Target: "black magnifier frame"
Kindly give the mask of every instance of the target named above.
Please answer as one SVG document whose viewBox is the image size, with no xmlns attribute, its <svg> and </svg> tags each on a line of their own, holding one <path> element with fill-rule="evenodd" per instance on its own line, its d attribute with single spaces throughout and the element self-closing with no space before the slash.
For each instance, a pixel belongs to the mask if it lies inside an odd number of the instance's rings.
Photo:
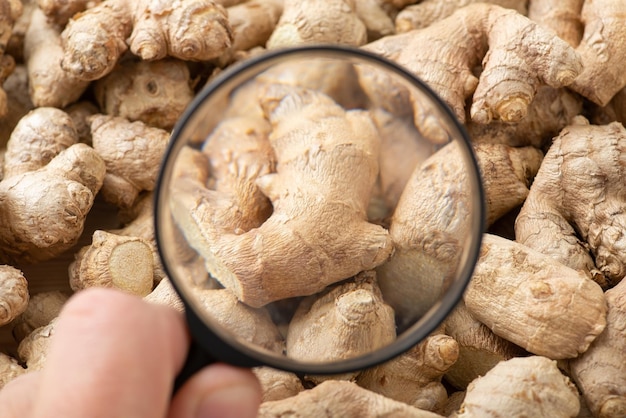
<svg viewBox="0 0 626 418">
<path fill-rule="evenodd" d="M 460 300 L 470 280 L 479 255 L 485 223 L 485 199 L 480 173 L 469 136 L 448 105 L 424 82 L 395 62 L 365 50 L 354 47 L 334 45 L 308 45 L 270 51 L 227 68 L 199 92 L 186 109 L 173 129 L 157 180 L 154 195 L 154 223 L 156 244 L 164 270 L 184 305 L 186 318 L 192 341 L 187 363 L 177 380 L 176 387 L 180 386 L 185 380 L 205 365 L 218 361 L 245 368 L 264 365 L 302 375 L 322 375 L 347 373 L 365 369 L 387 361 L 407 351 L 425 338 L 438 327 Z M 185 295 L 185 291 L 176 278 L 176 274 L 168 259 L 166 239 L 162 230 L 161 218 L 170 214 L 165 209 L 168 183 L 178 152 L 188 141 L 195 126 L 192 120 L 199 116 L 195 113 L 225 85 L 230 84 L 243 73 L 250 73 L 249 80 L 277 63 L 300 57 L 309 59 L 313 56 L 327 58 L 352 59 L 354 64 L 370 64 L 390 71 L 403 79 L 438 106 L 450 129 L 457 131 L 469 164 L 466 169 L 473 171 L 473 175 L 467 175 L 476 194 L 472 202 L 477 219 L 471 226 L 471 236 L 475 241 L 455 279 L 440 298 L 422 318 L 398 336 L 393 343 L 367 354 L 348 359 L 322 363 L 308 363 L 261 352 L 224 335 L 220 335 L 220 330 L 207 326 L 197 308 Z"/>
</svg>

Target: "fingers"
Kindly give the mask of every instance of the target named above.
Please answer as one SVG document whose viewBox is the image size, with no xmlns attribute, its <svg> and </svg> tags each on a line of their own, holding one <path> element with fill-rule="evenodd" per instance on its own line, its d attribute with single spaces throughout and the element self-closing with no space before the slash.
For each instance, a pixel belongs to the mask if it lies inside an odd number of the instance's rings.
<svg viewBox="0 0 626 418">
<path fill-rule="evenodd" d="M 261 390 L 259 382 L 250 370 L 237 368 L 221 364 L 215 364 L 205 368 L 190 379 L 186 383 L 177 393 L 172 402 L 168 418 L 256 418 L 261 400 Z"/>
<path fill-rule="evenodd" d="M 2 418 L 20 418 L 29 417 L 36 402 L 39 391 L 40 381 L 40 372 L 29 372 L 11 381 L 0 390 L 0 409 Z"/>
<path fill-rule="evenodd" d="M 147 304 L 139 298 L 108 289 L 88 289 L 81 292 L 69 301 L 61 313 L 56 328 L 56 333 L 48 354 L 45 367 L 41 373 L 39 396 L 33 410 L 33 418 L 55 417 L 74 418 L 126 417 L 149 418 L 165 416 L 169 404 L 173 381 L 184 360 L 189 343 L 182 316 L 173 310 L 157 305 Z"/>
</svg>

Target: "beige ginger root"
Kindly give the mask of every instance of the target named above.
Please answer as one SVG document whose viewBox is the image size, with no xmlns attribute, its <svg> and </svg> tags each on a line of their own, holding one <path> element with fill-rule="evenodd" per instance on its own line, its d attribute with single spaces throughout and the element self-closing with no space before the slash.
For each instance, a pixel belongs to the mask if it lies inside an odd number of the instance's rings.
<svg viewBox="0 0 626 418">
<path fill-rule="evenodd" d="M 394 342 L 396 335 L 394 317 L 394 312 L 384 301 L 375 280 L 375 274 L 371 272 L 363 272 L 356 276 L 354 280 L 341 284 L 318 295 L 313 295 L 303 299 L 289 324 L 286 340 L 286 350 L 287 356 L 296 360 L 311 363 L 332 361 L 338 359 L 348 359 L 363 354 L 367 354 Z M 310 376 L 311 381 L 324 380 L 326 376 Z M 356 376 L 357 372 L 341 376 L 347 380 Z"/>
<path fill-rule="evenodd" d="M 557 88 L 570 84 L 581 71 L 582 64 L 574 49 L 550 31 L 543 28 L 516 11 L 491 4 L 478 3 L 461 8 L 448 17 L 425 28 L 383 38 L 364 46 L 369 50 L 396 61 L 421 78 L 436 91 L 462 121 L 466 118 L 465 101 L 472 96 L 472 104 L 469 112 L 472 120 L 479 123 L 486 123 L 497 118 L 506 122 L 517 122 L 524 118 L 539 86 L 545 84 Z M 482 64 L 482 72 L 478 78 L 473 74 L 474 69 Z M 416 113 L 416 125 L 420 127 L 420 116 Z"/>
<path fill-rule="evenodd" d="M 501 361 L 525 355 L 525 351 L 509 341 L 496 335 L 486 326 L 472 316 L 461 300 L 451 313 L 446 317 L 444 324 L 446 333 L 457 341 L 459 350 L 458 359 L 446 372 L 444 378 L 446 382 L 459 389 L 465 390 L 471 381 L 485 374 Z"/>
<path fill-rule="evenodd" d="M 105 200 L 119 207 L 126 208 L 132 206 L 137 200 L 142 191 L 150 191 L 154 189 L 159 168 L 169 141 L 170 136 L 168 131 L 158 128 L 149 126 L 140 121 L 131 122 L 125 118 L 99 114 L 90 117 L 93 147 L 104 161 L 106 168 L 106 173 L 102 187 L 102 194 Z"/>
<path fill-rule="evenodd" d="M 263 391 L 262 402 L 275 401 L 280 400 L 294 396 L 303 391 L 304 387 L 300 379 L 293 373 L 275 369 L 267 366 L 254 367 L 252 370 L 260 383 Z"/>
<path fill-rule="evenodd" d="M 30 296 L 28 288 L 28 283 L 22 272 L 18 269 L 14 267 L 6 265 L 0 265 L 0 326 L 7 324 L 12 321 L 24 312 L 27 308 Z"/>
<path fill-rule="evenodd" d="M 149 294 L 142 299 L 150 303 L 165 305 L 170 307 L 181 313 L 184 313 L 184 305 L 178 294 L 171 283 L 168 277 L 163 278 Z"/>
<path fill-rule="evenodd" d="M 53 319 L 50 323 L 35 329 L 25 338 L 20 343 L 17 350 L 19 358 L 26 365 L 28 372 L 42 370 L 45 365 L 50 345 L 55 334 L 56 319 Z"/>
<path fill-rule="evenodd" d="M 124 52 L 129 49 L 135 55 L 144 60 L 157 60 L 169 56 L 189 61 L 205 61 L 218 57 L 231 46 L 233 35 L 227 19 L 226 9 L 211 0 L 178 0 L 167 2 L 156 0 L 129 1 L 125 0 L 107 0 L 71 18 L 62 33 L 63 46 L 65 51 L 61 66 L 76 77 L 86 80 L 98 79 L 111 72 Z"/>
<path fill-rule="evenodd" d="M 61 43 L 61 28 L 47 21 L 45 16 L 41 10 L 37 9 L 31 13 L 31 20 L 24 38 L 24 58 L 27 66 L 29 77 L 29 91 L 32 102 L 36 107 L 45 106 L 61 108 L 77 101 L 89 86 L 89 81 L 80 80 L 62 69 L 60 63 L 64 53 Z"/>
<path fill-rule="evenodd" d="M 527 15 L 529 0 L 448 0 L 424 0 L 413 5 L 409 5 L 401 10 L 395 18 L 395 28 L 398 33 L 408 32 L 412 30 L 424 28 L 434 23 L 447 17 L 459 9 L 473 3 L 481 2 L 493 4 L 506 8 L 513 9 L 523 15 Z"/>
<path fill-rule="evenodd" d="M 367 43 L 367 32 L 366 27 L 355 11 L 356 0 L 314 0 L 303 2 L 296 0 L 284 0 L 284 9 L 276 27 L 266 44 L 268 49 L 307 44 L 325 43 L 342 44 L 357 46 Z"/>
<path fill-rule="evenodd" d="M 528 417 L 573 418 L 577 416 L 580 408 L 577 390 L 571 381 L 560 372 L 555 361 L 539 356 L 530 356 L 510 359 L 502 362 L 497 365 L 485 375 L 477 379 L 469 385 L 462 405 L 456 418 L 517 418 Z"/>
<path fill-rule="evenodd" d="M 575 357 L 587 350 L 592 342 L 605 328 L 607 309 L 603 292 L 598 284 L 588 279 L 582 272 L 574 270 L 537 251 L 516 242 L 490 234 L 484 234 L 481 253 L 472 278 L 464 295 L 464 302 L 471 314 L 495 333 L 534 354 L 545 356 L 556 360 Z"/>
<path fill-rule="evenodd" d="M 515 233 L 517 241 L 555 259 L 572 268 L 583 272 L 604 287 L 610 287 L 626 276 L 626 237 L 623 232 L 626 228 L 626 203 L 623 196 L 622 185 L 626 179 L 619 163 L 626 154 L 626 149 L 623 144 L 626 139 L 626 130 L 619 122 L 601 126 L 591 125 L 580 117 L 571 125 L 563 129 L 553 142 L 532 185 L 528 196 L 515 223 Z"/>
<path fill-rule="evenodd" d="M 69 20 L 77 14 L 102 2 L 102 0 L 36 0 L 37 6 L 43 13 L 48 21 L 61 26 L 65 26 Z"/>
<path fill-rule="evenodd" d="M 0 118 L 8 113 L 8 105 L 6 92 L 1 87 L 8 77 L 13 71 L 15 67 L 15 59 L 10 55 L 6 55 L 5 52 L 10 41 L 13 27 L 16 21 L 21 15 L 23 11 L 23 7 L 20 0 L 1 0 L 0 3 Z"/>
<path fill-rule="evenodd" d="M 582 392 L 585 402 L 595 417 L 606 418 L 614 418 L 626 416 L 626 281 L 622 280 L 619 284 L 605 293 L 608 306 L 607 325 L 604 331 L 591 345 L 588 350 L 575 359 L 570 361 L 570 369 L 572 378 Z"/>
<path fill-rule="evenodd" d="M 83 230 L 86 216 L 93 204 L 95 196 L 101 187 L 105 172 L 105 163 L 91 147 L 78 143 L 62 151 L 45 166 L 39 169 L 13 176 L 0 182 L 0 252 L 3 258 L 26 262 L 41 261 L 55 257 L 76 244 Z"/>
<path fill-rule="evenodd" d="M 459 355 L 459 345 L 452 337 L 442 334 L 436 334 L 428 337 L 405 353 L 378 366 L 366 370 L 359 374 L 356 381 L 358 385 L 392 399 L 403 402 L 421 409 L 437 412 L 442 412 L 448 396 L 445 388 L 441 382 L 442 377 L 457 360 Z"/>
<path fill-rule="evenodd" d="M 440 415 L 413 407 L 401 402 L 390 399 L 360 387 L 353 382 L 331 380 L 322 383 L 312 389 L 302 391 L 296 396 L 277 401 L 263 402 L 259 410 L 259 418 L 369 418 L 392 417 L 415 418 L 443 418 Z"/>
<path fill-rule="evenodd" d="M 256 182 L 272 202 L 274 212 L 260 227 L 241 234 L 220 234 L 213 225 L 213 211 L 195 195 L 181 191 L 173 200 L 173 213 L 189 241 L 205 258 L 214 277 L 226 287 L 232 289 L 241 301 L 256 307 L 284 298 L 314 294 L 330 284 L 343 280 L 386 261 L 392 249 L 387 231 L 365 220 L 371 189 L 378 173 L 378 155 L 379 141 L 374 124 L 365 112 L 345 111 L 324 94 L 277 84 L 262 101 L 273 128 L 270 140 L 276 155 L 276 173 L 260 177 Z"/>
<path fill-rule="evenodd" d="M 4 353 L 0 353 L 0 390 L 7 384 L 14 379 L 21 375 L 25 374 L 26 370 L 19 364 L 17 360 L 10 356 Z"/>
<path fill-rule="evenodd" d="M 233 31 L 234 37 L 230 52 L 245 51 L 257 46 L 264 46 L 275 29 L 280 17 L 283 12 L 283 0 L 251 0 L 240 4 L 227 8 L 228 20 Z"/>
<path fill-rule="evenodd" d="M 49 324 L 52 320 L 58 316 L 62 308 L 69 298 L 69 294 L 66 292 L 56 290 L 52 291 L 40 292 L 31 296 L 26 309 L 13 323 L 13 328 L 12 333 L 16 341 L 20 342 L 33 331 L 38 328 Z"/>
<path fill-rule="evenodd" d="M 124 60 L 108 75 L 94 82 L 94 96 L 102 112 L 107 115 L 123 117 L 132 121 L 141 121 L 150 126 L 170 130 L 174 125 L 193 98 L 194 94 L 189 68 L 185 62 L 171 58 L 156 61 Z"/>
<path fill-rule="evenodd" d="M 581 11 L 585 0 L 535 0 L 530 2 L 528 9 L 528 17 L 543 26 L 551 29 L 556 32 L 558 36 L 566 41 L 573 47 L 577 47 L 581 40 L 583 32 L 583 27 L 580 16 Z"/>
</svg>

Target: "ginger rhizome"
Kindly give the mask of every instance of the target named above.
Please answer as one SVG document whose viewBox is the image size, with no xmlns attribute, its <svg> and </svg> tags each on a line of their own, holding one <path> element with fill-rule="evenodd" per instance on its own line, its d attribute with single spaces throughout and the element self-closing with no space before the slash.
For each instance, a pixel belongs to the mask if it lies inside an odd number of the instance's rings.
<svg viewBox="0 0 626 418">
<path fill-rule="evenodd" d="M 19 376 L 26 373 L 26 369 L 21 366 L 16 359 L 6 354 L 0 352 L 0 390 L 8 383 Z"/>
<path fill-rule="evenodd" d="M 128 50 L 144 60 L 157 60 L 169 56 L 188 61 L 205 61 L 218 57 L 232 45 L 233 34 L 229 25 L 225 8 L 211 0 L 198 0 L 194 1 L 178 0 L 167 2 L 156 0 L 143 0 L 132 2 L 124 0 L 107 0 L 76 15 L 68 23 L 62 33 L 63 46 L 65 53 L 61 64 L 64 69 L 79 78 L 86 80 L 97 80 L 112 71 L 121 56 Z"/>
<path fill-rule="evenodd" d="M 367 45 L 366 49 L 378 53 L 399 63 L 424 80 L 450 105 L 460 120 L 466 119 L 465 104 L 467 99 L 473 97 L 469 113 L 472 120 L 481 123 L 499 119 L 508 122 L 517 122 L 524 118 L 539 86 L 545 84 L 557 88 L 570 84 L 581 71 L 582 63 L 573 48 L 550 31 L 546 30 L 516 11 L 489 4 L 478 3 L 460 9 L 448 17 L 425 28 L 383 38 Z M 482 71 L 478 79 L 474 74 L 474 69 L 482 64 Z"/>
<path fill-rule="evenodd" d="M 626 131 L 620 122 L 601 126 L 591 125 L 585 120 L 578 118 L 577 122 L 565 128 L 554 140 L 545 157 L 515 224 L 516 240 L 521 243 L 545 254 L 572 268 L 583 272 L 606 288 L 615 284 L 626 275 L 626 238 L 623 232 L 626 227 L 626 204 L 621 186 L 626 180 L 619 164 L 607 164 L 606 161 L 619 161 L 624 158 L 626 150 L 623 145 L 626 135 Z"/>
<path fill-rule="evenodd" d="M 380 145 L 375 126 L 367 114 L 360 111 L 345 111 L 323 94 L 280 85 L 269 89 L 263 100 L 263 106 L 273 128 L 269 138 L 276 156 L 276 172 L 258 178 L 257 184 L 272 203 L 273 213 L 260 227 L 239 234 L 219 234 L 211 220 L 214 216 L 212 208 L 205 204 L 201 196 L 181 192 L 172 202 L 174 216 L 191 245 L 204 256 L 211 274 L 245 303 L 257 307 L 284 298 L 309 295 L 320 291 L 330 284 L 343 280 L 386 261 L 392 249 L 388 233 L 381 227 L 367 222 L 366 213 L 371 191 L 378 172 L 378 149 Z M 343 254 L 340 261 L 336 254 Z"/>
<path fill-rule="evenodd" d="M 7 324 L 12 321 L 24 312 L 27 308 L 30 296 L 28 288 L 28 283 L 22 272 L 17 268 L 7 265 L 0 265 L 0 326 Z"/>
<path fill-rule="evenodd" d="M 20 0 L 0 0 L 0 86 L 5 82 L 8 77 L 13 71 L 15 67 L 15 61 L 13 57 L 5 54 L 6 49 L 11 37 L 13 27 L 17 19 L 22 15 L 23 7 Z M 0 117 L 5 116 L 8 111 L 8 105 L 6 92 L 0 87 Z"/>
<path fill-rule="evenodd" d="M 69 298 L 69 293 L 57 290 L 52 291 L 40 292 L 32 295 L 29 300 L 25 311 L 13 321 L 12 326 L 13 326 L 12 333 L 17 342 L 21 341 L 33 331 L 38 328 L 48 324 L 59 315 L 61 309 L 65 304 Z"/>
</svg>

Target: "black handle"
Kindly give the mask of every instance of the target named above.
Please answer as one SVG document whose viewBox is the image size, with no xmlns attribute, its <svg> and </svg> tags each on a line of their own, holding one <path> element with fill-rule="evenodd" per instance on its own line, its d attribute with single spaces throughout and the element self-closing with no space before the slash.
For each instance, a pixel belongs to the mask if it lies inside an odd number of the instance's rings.
<svg viewBox="0 0 626 418">
<path fill-rule="evenodd" d="M 200 347 L 196 341 L 192 339 L 187 356 L 186 360 L 181 370 L 174 381 L 173 393 L 175 394 L 184 384 L 190 377 L 208 365 L 217 362 L 213 357 Z"/>
</svg>

